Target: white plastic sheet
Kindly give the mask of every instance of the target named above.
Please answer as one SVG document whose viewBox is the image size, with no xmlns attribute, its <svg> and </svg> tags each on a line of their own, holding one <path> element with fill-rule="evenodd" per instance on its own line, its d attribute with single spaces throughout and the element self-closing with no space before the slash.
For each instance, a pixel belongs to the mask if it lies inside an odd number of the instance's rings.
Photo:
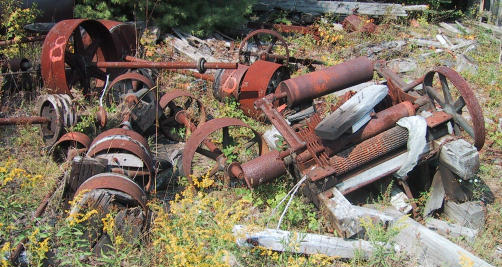
<svg viewBox="0 0 502 267">
<path fill-rule="evenodd" d="M 397 122 L 398 125 L 407 129 L 409 134 L 408 139 L 407 145 L 408 155 L 400 169 L 394 174 L 394 176 L 401 179 L 407 175 L 417 164 L 419 157 L 423 152 L 426 145 L 426 141 L 427 123 L 424 117 L 418 116 L 411 116 L 402 118 Z"/>
</svg>

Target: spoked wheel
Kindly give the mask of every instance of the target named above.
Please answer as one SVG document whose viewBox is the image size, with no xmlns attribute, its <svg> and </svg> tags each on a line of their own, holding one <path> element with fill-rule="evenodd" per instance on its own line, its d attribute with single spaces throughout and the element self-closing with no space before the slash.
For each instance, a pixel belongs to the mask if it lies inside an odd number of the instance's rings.
<svg viewBox="0 0 502 267">
<path fill-rule="evenodd" d="M 106 69 L 101 69 L 96 66 L 95 62 L 106 61 L 118 61 L 112 37 L 107 28 L 97 21 L 82 19 L 73 19 L 59 22 L 51 29 L 46 38 L 42 47 L 41 66 L 41 73 L 46 87 L 47 87 L 58 93 L 63 93 L 71 95 L 70 89 L 75 85 L 79 84 L 85 95 L 98 91 L 100 92 L 106 80 L 107 73 Z"/>
<path fill-rule="evenodd" d="M 191 132 L 195 131 L 198 125 L 203 124 L 206 120 L 206 114 L 205 109 L 201 101 L 193 95 L 183 90 L 174 90 L 169 92 L 168 92 L 161 97 L 159 104 L 164 113 L 165 118 L 161 123 L 162 130 L 168 138 L 174 136 L 178 136 L 185 140 Z M 183 134 L 177 133 L 165 132 L 181 127 L 185 127 L 185 130 Z"/>
<path fill-rule="evenodd" d="M 276 31 L 264 29 L 260 29 L 252 32 L 245 37 L 242 41 L 239 48 L 239 62 L 243 64 L 250 64 L 259 59 L 287 65 L 289 61 L 290 54 L 286 40 Z"/>
<path fill-rule="evenodd" d="M 433 103 L 436 109 L 440 109 L 452 116 L 454 122 L 453 129 L 455 135 L 460 136 L 462 128 L 472 139 L 474 146 L 479 150 L 483 147 L 485 140 L 485 130 L 483 112 L 473 92 L 466 81 L 455 71 L 449 68 L 444 67 L 439 67 L 425 75 L 424 82 L 424 89 Z"/>
<path fill-rule="evenodd" d="M 151 79 L 151 78 L 139 73 L 135 72 L 130 72 L 117 76 L 110 84 L 104 97 L 105 100 L 103 104 L 110 106 L 118 106 L 122 101 L 124 96 L 129 93 L 133 93 L 138 91 L 144 88 L 150 89 L 155 85 Z"/>
<path fill-rule="evenodd" d="M 232 118 L 217 118 L 209 121 L 201 125 L 195 130 L 187 141 L 183 152 L 182 159 L 183 172 L 190 183 L 193 183 L 192 177 L 201 177 L 207 175 L 214 180 L 227 177 L 228 168 L 232 162 L 237 162 L 242 163 L 250 160 L 258 156 L 267 151 L 267 147 L 260 134 L 255 131 L 242 121 Z"/>
<path fill-rule="evenodd" d="M 67 161 L 71 161 L 75 156 L 85 154 L 91 143 L 90 138 L 86 135 L 82 133 L 78 132 L 70 132 L 63 135 L 54 145 L 51 149 L 52 154 L 55 161 L 60 162 Z"/>
</svg>

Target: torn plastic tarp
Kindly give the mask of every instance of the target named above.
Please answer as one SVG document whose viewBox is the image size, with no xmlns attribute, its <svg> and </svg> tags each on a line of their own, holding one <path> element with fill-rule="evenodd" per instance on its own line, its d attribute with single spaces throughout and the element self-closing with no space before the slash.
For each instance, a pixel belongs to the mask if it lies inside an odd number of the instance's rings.
<svg viewBox="0 0 502 267">
<path fill-rule="evenodd" d="M 418 160 L 420 156 L 424 150 L 426 145 L 426 141 L 427 123 L 423 117 L 419 116 L 412 116 L 401 118 L 397 123 L 398 125 L 407 129 L 409 134 L 408 139 L 407 145 L 408 155 L 400 169 L 394 174 L 395 177 L 400 179 L 407 176 L 408 172 L 412 170 L 417 164 Z"/>
</svg>

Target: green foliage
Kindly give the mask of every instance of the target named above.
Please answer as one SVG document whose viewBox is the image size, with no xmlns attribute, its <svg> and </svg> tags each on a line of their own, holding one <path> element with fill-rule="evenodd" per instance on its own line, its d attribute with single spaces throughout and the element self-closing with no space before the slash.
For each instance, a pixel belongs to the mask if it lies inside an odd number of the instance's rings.
<svg viewBox="0 0 502 267">
<path fill-rule="evenodd" d="M 216 30 L 224 30 L 246 22 L 245 16 L 251 14 L 251 7 L 254 0 L 225 1 L 221 0 L 207 1 L 202 0 L 188 1 L 179 0 L 167 1 L 161 1 L 157 0 L 136 2 L 124 0 L 109 0 L 105 1 L 97 0 L 77 0 L 75 8 L 75 17 L 81 17 L 98 19 L 132 20 L 136 19 L 139 20 L 152 19 L 155 23 L 163 28 L 174 27 L 178 27 L 195 35 L 204 36 Z"/>
<path fill-rule="evenodd" d="M 32 23 L 40 13 L 35 2 L 31 8 L 23 9 L 21 6 L 22 1 L 12 0 L 2 0 L 0 3 L 0 40 L 19 40 L 26 36 L 26 33 L 24 29 L 24 25 Z M 27 47 L 27 44 L 17 44 L 0 48 L 0 54 L 4 54 L 8 57 L 11 57 L 20 55 L 21 50 Z"/>
<path fill-rule="evenodd" d="M 364 228 L 369 241 L 374 249 L 372 256 L 370 258 L 366 264 L 366 266 L 379 266 L 386 267 L 395 266 L 395 263 L 401 262 L 400 255 L 395 252 L 393 246 L 395 242 L 392 239 L 398 234 L 401 229 L 398 227 L 393 227 L 385 228 L 381 223 L 377 223 L 368 218 L 361 220 L 361 224 Z"/>
</svg>

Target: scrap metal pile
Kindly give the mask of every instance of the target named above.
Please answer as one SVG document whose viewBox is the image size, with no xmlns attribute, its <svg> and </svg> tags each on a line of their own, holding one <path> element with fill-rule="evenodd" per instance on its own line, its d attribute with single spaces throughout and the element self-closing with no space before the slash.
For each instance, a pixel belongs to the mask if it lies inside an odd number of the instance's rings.
<svg viewBox="0 0 502 267">
<path fill-rule="evenodd" d="M 156 179 L 164 171 L 174 171 L 176 163 L 153 153 L 147 139 L 160 133 L 172 141 L 174 132 L 186 131 L 186 140 L 181 159 L 182 175 L 189 180 L 208 172 L 213 179 L 237 180 L 251 188 L 289 174 L 304 182 L 304 191 L 318 207 L 330 207 L 335 196 L 340 193 L 348 198 L 367 193 L 372 186 L 384 180 L 395 180 L 409 201 L 421 191 L 429 190 L 434 173 L 440 172 L 444 183 L 448 180 L 449 198 L 464 201 L 470 198 L 458 180 L 471 180 L 479 167 L 478 151 L 483 147 L 485 136 L 484 119 L 480 105 L 466 81 L 455 71 L 446 67 L 438 67 L 410 83 L 404 82 L 381 61 L 373 61 L 365 57 L 351 59 L 337 65 L 292 78 L 286 64 L 291 60 L 286 40 L 272 30 L 258 30 L 244 38 L 239 49 L 240 63 L 210 62 L 201 59 L 197 62 L 153 62 L 133 57 L 136 50 L 136 30 L 132 24 L 81 19 L 60 21 L 48 33 L 44 41 L 41 58 L 41 73 L 45 86 L 51 94 L 40 97 L 37 116 L 17 118 L 0 118 L 0 124 L 40 123 L 45 144 L 58 158 L 71 161 L 72 167 L 65 194 L 69 200 L 83 191 L 90 195 L 94 190 L 107 189 L 122 196 L 117 198 L 126 208 L 141 207 L 142 227 L 146 228 L 148 213 L 147 201 L 150 193 L 156 189 Z M 180 71 L 213 83 L 213 95 L 219 100 L 234 98 L 246 115 L 273 126 L 264 136 L 242 121 L 234 118 L 213 118 L 206 112 L 203 101 L 186 91 L 173 88 L 162 96 L 150 69 L 194 69 L 199 72 Z M 80 116 L 73 107 L 71 91 L 77 84 L 88 99 L 99 99 L 98 124 L 102 130 L 110 123 L 105 107 L 119 104 L 122 108 L 120 126 L 102 132 L 92 140 L 83 133 L 64 131 L 78 122 Z M 337 213 L 331 212 L 328 217 L 341 236 L 349 238 L 357 235 L 359 230 L 344 223 Z M 238 140 L 251 153 L 240 158 L 226 152 Z M 350 29 L 373 31 L 373 27 L 349 20 L 346 24 Z M 336 105 L 324 101 L 322 97 L 335 93 L 339 99 Z M 264 44 L 258 37 L 261 33 L 270 35 L 270 42 Z M 420 217 L 416 205 L 410 201 L 414 217 Z M 375 73 L 386 80 L 382 83 L 374 82 Z M 275 53 L 274 46 L 283 46 L 282 54 Z M 417 142 L 423 145 L 414 148 L 409 144 Z M 209 69 L 218 69 L 211 74 L 205 73 Z"/>
</svg>

